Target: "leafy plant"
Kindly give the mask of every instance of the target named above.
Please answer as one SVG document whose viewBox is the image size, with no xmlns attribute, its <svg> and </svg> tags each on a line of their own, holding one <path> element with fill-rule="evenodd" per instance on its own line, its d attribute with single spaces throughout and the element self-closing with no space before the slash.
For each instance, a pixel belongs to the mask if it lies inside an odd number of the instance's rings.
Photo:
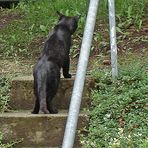
<svg viewBox="0 0 148 148">
<path fill-rule="evenodd" d="M 9 93 L 10 87 L 8 78 L 4 77 L 6 76 L 0 75 L 0 89 L 1 87 L 0 92 L 0 112 L 4 112 L 7 108 L 7 103 L 9 100 Z"/>
<path fill-rule="evenodd" d="M 148 122 L 147 124 L 148 117 L 147 113 L 148 109 L 147 105 L 148 99 L 148 78 L 146 72 L 146 64 L 140 64 L 132 63 L 130 66 L 120 69 L 120 74 L 118 78 L 115 82 L 112 81 L 110 72 L 106 71 L 99 72 L 94 70 L 93 74 L 96 78 L 96 83 L 95 90 L 92 91 L 92 102 L 90 110 L 90 120 L 89 127 L 84 130 L 87 131 L 87 136 L 82 135 L 82 144 L 85 143 L 83 148 L 88 148 L 92 147 L 96 148 L 101 147 L 143 147 L 147 146 L 148 140 Z"/>
<path fill-rule="evenodd" d="M 145 9 L 146 7 L 147 1 L 145 0 L 139 0 L 141 1 L 135 0 L 126 0 L 118 2 L 116 4 L 117 17 L 120 25 L 121 24 L 124 22 L 126 22 L 125 26 L 127 27 L 132 24 L 136 24 L 140 29 L 142 22 L 142 18 L 146 13 Z"/>
<path fill-rule="evenodd" d="M 18 6 L 10 10 L 5 11 L 4 16 L 5 16 L 7 12 L 8 17 L 10 15 L 14 16 L 17 15 L 16 19 L 12 20 L 10 23 L 3 27 L 2 28 L 0 32 L 1 33 L 0 38 L 0 43 L 2 48 L 0 50 L 1 54 L 5 56 L 15 56 L 20 55 L 27 56 L 34 53 L 34 49 L 38 44 L 40 45 L 36 47 L 38 51 L 41 44 L 42 43 L 35 43 L 34 47 L 29 45 L 33 42 L 34 38 L 42 38 L 42 37 L 46 38 L 50 29 L 55 25 L 58 20 L 58 15 L 57 17 L 56 11 L 58 10 L 67 15 L 80 15 L 81 13 L 80 25 L 81 27 L 84 23 L 84 19 L 85 15 L 84 13 L 87 9 L 86 8 L 88 4 L 88 2 L 82 3 L 85 1 L 79 2 L 81 1 L 77 1 L 73 2 L 73 0 L 65 0 L 61 2 L 60 0 L 53 1 L 51 0 L 50 1 L 46 0 L 41 0 L 43 1 L 21 1 L 18 5 Z"/>
<path fill-rule="evenodd" d="M 22 140 L 22 139 L 14 141 L 4 144 L 3 144 L 2 140 L 3 142 L 3 135 L 0 131 L 0 148 L 12 148 L 17 144 L 23 141 Z"/>
</svg>

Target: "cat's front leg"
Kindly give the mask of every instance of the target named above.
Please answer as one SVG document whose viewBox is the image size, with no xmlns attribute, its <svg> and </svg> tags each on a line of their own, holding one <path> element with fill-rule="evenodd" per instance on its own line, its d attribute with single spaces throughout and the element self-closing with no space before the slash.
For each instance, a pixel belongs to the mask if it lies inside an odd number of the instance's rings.
<svg viewBox="0 0 148 148">
<path fill-rule="evenodd" d="M 63 69 L 63 74 L 64 78 L 71 78 L 72 76 L 73 75 L 69 74 L 69 70 L 70 60 L 69 55 L 65 61 L 64 60 Z"/>
</svg>

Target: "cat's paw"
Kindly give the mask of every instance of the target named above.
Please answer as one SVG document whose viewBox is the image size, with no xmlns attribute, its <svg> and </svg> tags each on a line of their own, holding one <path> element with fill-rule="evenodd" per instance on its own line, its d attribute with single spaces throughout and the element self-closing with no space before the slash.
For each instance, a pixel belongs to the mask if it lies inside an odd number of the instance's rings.
<svg viewBox="0 0 148 148">
<path fill-rule="evenodd" d="M 40 112 L 35 110 L 34 110 L 30 113 L 34 114 L 38 114 Z"/>
<path fill-rule="evenodd" d="M 54 107 L 53 109 L 53 107 L 49 109 L 49 112 L 52 114 L 57 114 L 58 112 L 57 108 Z"/>
<path fill-rule="evenodd" d="M 41 109 L 39 113 L 49 114 L 49 112 L 46 108 L 42 108 L 44 109 Z"/>
<path fill-rule="evenodd" d="M 68 74 L 64 75 L 64 78 L 71 78 L 73 76 L 71 74 Z"/>
</svg>

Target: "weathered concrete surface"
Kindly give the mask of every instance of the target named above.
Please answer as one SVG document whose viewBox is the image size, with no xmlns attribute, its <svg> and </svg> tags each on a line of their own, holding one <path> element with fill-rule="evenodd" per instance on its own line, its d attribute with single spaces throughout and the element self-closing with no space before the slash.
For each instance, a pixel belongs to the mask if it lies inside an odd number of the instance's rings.
<svg viewBox="0 0 148 148">
<path fill-rule="evenodd" d="M 11 91 L 11 99 L 9 104 L 12 108 L 13 109 L 33 109 L 34 104 L 34 100 L 35 98 L 33 92 L 33 77 L 29 76 L 22 76 L 24 77 L 19 77 L 15 78 L 12 80 Z M 56 104 L 57 108 L 62 109 L 68 109 L 69 107 L 70 100 L 73 86 L 74 80 L 74 78 L 68 79 L 61 78 L 61 80 L 59 88 L 56 96 L 54 99 L 54 104 Z M 81 107 L 88 107 L 90 103 L 90 88 L 91 90 L 94 85 L 94 81 L 92 79 L 88 78 L 87 77 L 85 84 L 85 86 L 83 94 L 84 94 L 83 97 Z"/>
<path fill-rule="evenodd" d="M 23 142 L 19 143 L 16 147 L 18 148 L 27 147 L 35 148 L 42 147 L 61 147 L 64 132 L 67 115 L 67 113 L 65 112 L 61 112 L 58 114 L 52 115 L 54 114 L 41 114 L 33 115 L 26 111 L 27 112 L 20 112 L 6 113 L 0 114 L 0 130 L 4 135 L 4 141 L 2 142 L 7 142 L 9 141 L 18 139 L 23 138 Z M 81 128 L 88 124 L 88 117 L 86 114 L 80 113 L 79 118 L 78 128 L 80 129 Z M 76 147 L 80 148 L 79 139 L 77 134 L 75 145 L 75 147 Z"/>
</svg>

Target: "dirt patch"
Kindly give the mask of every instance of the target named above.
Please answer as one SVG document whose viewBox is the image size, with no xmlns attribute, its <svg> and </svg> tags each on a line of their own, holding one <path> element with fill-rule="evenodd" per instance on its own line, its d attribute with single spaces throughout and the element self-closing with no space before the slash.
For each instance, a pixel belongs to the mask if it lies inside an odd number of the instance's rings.
<svg viewBox="0 0 148 148">
<path fill-rule="evenodd" d="M 3 9 L 1 10 L 0 11 L 1 15 L 2 14 L 0 17 L 0 28 L 4 28 L 13 21 L 16 20 L 18 20 L 22 18 L 22 14 L 20 13 L 16 13 L 10 12 L 6 14 L 7 13 L 3 14 L 4 9 L 3 11 Z"/>
<path fill-rule="evenodd" d="M 34 38 L 28 48 L 31 49 L 33 57 L 36 59 L 38 58 L 44 45 L 44 43 L 46 39 L 45 37 L 37 37 L 35 38 Z"/>
<path fill-rule="evenodd" d="M 143 19 L 143 21 L 141 29 L 140 29 L 132 24 L 123 29 L 122 28 L 120 29 L 121 33 L 117 28 L 117 40 L 118 54 L 121 54 L 127 52 L 139 53 L 143 53 L 148 52 L 148 21 L 147 19 Z M 106 54 L 110 53 L 110 43 L 109 30 L 109 26 L 107 23 L 101 22 L 98 21 L 96 24 L 94 36 L 93 41 L 93 47 L 91 53 L 92 56 L 97 55 L 98 55 L 101 53 Z M 116 22 L 116 23 L 118 27 L 118 22 Z"/>
<path fill-rule="evenodd" d="M 119 53 L 125 52 L 128 51 L 136 53 L 145 53 L 143 52 L 147 53 L 148 49 L 148 35 L 147 37 L 148 31 L 148 22 L 146 19 L 143 23 L 142 28 L 139 30 L 133 26 L 131 26 L 125 30 L 124 29 L 124 34 L 119 34 L 117 35 L 119 43 L 118 44 Z"/>
<path fill-rule="evenodd" d="M 18 59 L 13 60 L 9 59 L 5 60 L 0 60 L 0 65 L 1 69 L 0 70 L 0 74 L 7 74 L 5 75 L 13 74 L 17 74 L 21 75 L 20 74 L 26 75 L 30 74 L 28 75 L 32 74 L 33 64 L 34 66 L 35 61 L 28 60 Z"/>
</svg>

